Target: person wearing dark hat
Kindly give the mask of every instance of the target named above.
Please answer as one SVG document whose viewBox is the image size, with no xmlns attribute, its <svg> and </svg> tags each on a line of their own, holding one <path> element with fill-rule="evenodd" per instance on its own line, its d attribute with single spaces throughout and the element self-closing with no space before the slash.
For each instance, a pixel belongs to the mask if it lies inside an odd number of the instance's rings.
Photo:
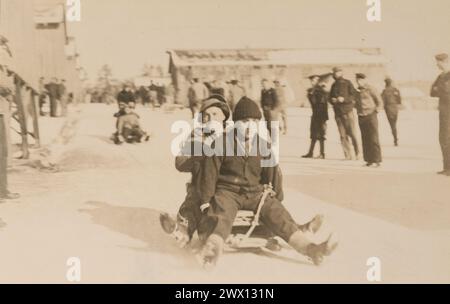
<svg viewBox="0 0 450 304">
<path fill-rule="evenodd" d="M 330 102 L 333 106 L 336 121 L 344 153 L 345 159 L 349 160 L 353 159 L 351 145 L 353 145 L 354 154 L 354 158 L 359 159 L 360 157 L 358 142 L 356 134 L 355 119 L 353 111 L 355 99 L 357 93 L 351 81 L 344 78 L 342 68 L 336 67 L 333 70 L 333 76 L 335 80 L 331 88 L 330 95 Z"/>
<path fill-rule="evenodd" d="M 206 242 L 198 257 L 203 265 L 214 266 L 217 262 L 223 250 L 224 244 L 231 232 L 234 221 L 239 210 L 257 211 L 265 185 L 276 183 L 281 184 L 273 179 L 279 177 L 280 170 L 276 161 L 267 166 L 262 165 L 264 160 L 271 157 L 264 152 L 271 152 L 270 148 L 264 144 L 259 147 L 267 147 L 268 151 L 258 151 L 252 148 L 258 146 L 258 142 L 265 141 L 259 135 L 249 130 L 262 118 L 258 105 L 249 98 L 244 97 L 238 103 L 233 114 L 235 128 L 224 135 L 234 149 L 234 155 L 219 156 L 215 155 L 203 158 L 199 195 L 202 204 L 211 205 L 207 210 L 207 216 L 215 220 L 215 224 L 209 232 Z M 332 243 L 330 239 L 320 244 L 315 244 L 308 239 L 281 202 L 284 198 L 281 185 L 274 187 L 275 192 L 268 196 L 260 210 L 260 219 L 265 226 L 276 235 L 282 238 L 300 253 L 312 259 L 315 264 L 319 264 L 325 256 L 329 255 L 336 247 L 337 243 Z M 243 149 L 245 153 L 238 153 L 239 149 Z"/>
<path fill-rule="evenodd" d="M 391 78 L 385 78 L 385 88 L 381 95 L 386 115 L 389 122 L 394 140 L 394 145 L 398 147 L 398 139 L 397 124 L 399 108 L 399 105 L 401 105 L 402 98 L 399 90 L 395 87 Z"/>
<path fill-rule="evenodd" d="M 0 86 L 0 203 L 3 203 L 7 200 L 11 200 L 19 198 L 20 196 L 19 194 L 10 192 L 8 188 L 7 170 L 8 160 L 8 146 L 9 146 L 7 134 L 8 130 L 7 130 L 9 115 L 9 110 L 10 104 L 8 99 L 10 96 L 10 91 Z"/>
<path fill-rule="evenodd" d="M 230 108 L 233 112 L 235 106 L 239 101 L 242 97 L 246 96 L 246 93 L 244 88 L 240 85 L 238 80 L 234 79 L 230 81 L 229 91 L 228 96 L 229 96 L 228 100 Z"/>
<path fill-rule="evenodd" d="M 378 122 L 377 114 L 382 106 L 380 99 L 377 92 L 372 86 L 368 84 L 366 75 L 361 73 L 356 73 L 356 80 L 358 84 L 359 95 L 356 99 L 356 107 L 358 115 L 358 119 L 361 132 L 363 151 L 363 157 L 366 162 L 366 166 L 375 168 L 380 166 L 382 160 L 381 149 L 379 141 Z"/>
<path fill-rule="evenodd" d="M 231 114 L 230 110 L 224 97 L 220 95 L 212 95 L 204 101 L 200 110 L 199 121 L 202 127 L 194 130 L 184 143 L 179 155 L 175 158 L 175 166 L 178 171 L 191 173 L 191 182 L 187 184 L 187 194 L 184 201 L 180 207 L 176 219 L 172 219 L 168 214 L 162 214 L 160 217 L 161 224 L 164 230 L 175 238 L 180 247 L 184 247 L 191 241 L 194 232 L 198 230 L 200 223 L 207 227 L 206 221 L 202 221 L 202 207 L 197 192 L 197 187 L 199 187 L 199 176 L 202 156 L 195 156 L 196 147 L 199 151 L 203 151 L 203 145 L 210 145 L 217 137 L 222 135 L 210 129 L 213 122 L 223 123 L 224 130 L 227 128 L 226 124 Z M 203 234 L 200 228 L 199 235 Z"/>
<path fill-rule="evenodd" d="M 310 127 L 310 135 L 311 141 L 308 153 L 301 157 L 306 158 L 313 158 L 315 145 L 318 140 L 320 143 L 320 159 L 325 159 L 325 145 L 328 116 L 328 108 L 329 92 L 326 91 L 326 82 L 330 74 L 326 74 L 324 75 L 312 75 L 309 77 L 312 87 L 308 89 L 307 96 L 311 106 L 312 112 Z"/>
<path fill-rule="evenodd" d="M 440 54 L 435 56 L 437 65 L 441 73 L 431 87 L 431 97 L 435 97 L 439 99 L 439 140 L 443 157 L 443 170 L 437 173 L 446 176 L 450 176 L 450 66 L 448 54 Z"/>
<path fill-rule="evenodd" d="M 261 99 L 260 101 L 263 112 L 264 118 L 266 122 L 269 133 L 270 135 L 272 131 L 272 126 L 273 122 L 279 122 L 279 99 L 276 90 L 272 86 L 269 80 L 263 78 L 262 83 Z"/>
</svg>

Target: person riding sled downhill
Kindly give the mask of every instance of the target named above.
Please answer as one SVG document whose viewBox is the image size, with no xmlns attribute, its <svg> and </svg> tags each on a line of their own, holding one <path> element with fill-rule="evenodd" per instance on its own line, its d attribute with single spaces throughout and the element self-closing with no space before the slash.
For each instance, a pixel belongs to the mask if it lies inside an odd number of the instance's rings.
<svg viewBox="0 0 450 304">
<path fill-rule="evenodd" d="M 217 139 L 230 132 L 233 126 L 227 123 L 231 114 L 225 98 L 219 95 L 213 95 L 204 101 L 198 117 L 201 121 L 201 127 L 195 129 L 185 141 L 179 154 L 175 160 L 175 166 L 179 172 L 191 172 L 191 182 L 187 184 L 187 195 L 179 210 L 175 220 L 169 214 L 165 213 L 160 215 L 160 219 L 161 225 L 164 231 L 174 237 L 180 247 L 183 248 L 190 243 L 196 230 L 200 240 L 203 244 L 208 234 L 215 226 L 215 218 L 207 216 L 207 211 L 209 204 L 202 205 L 199 195 L 199 190 L 202 186 L 200 177 L 203 154 L 199 155 L 194 155 L 193 151 L 204 151 L 203 147 L 210 147 Z M 323 217 L 319 215 L 315 217 L 310 221 L 304 224 L 297 226 L 303 231 L 309 231 L 316 232 L 320 227 L 322 223 Z M 277 193 L 281 201 L 283 197 L 281 185 L 282 176 L 280 170 L 275 169 L 275 174 L 272 180 L 272 184 Z M 223 130 L 218 124 L 222 124 Z M 216 126 L 217 130 L 213 127 Z"/>
<path fill-rule="evenodd" d="M 221 156 L 217 154 L 203 158 L 201 169 L 199 196 L 202 205 L 211 205 L 207 210 L 207 216 L 215 220 L 215 225 L 211 231 L 199 255 L 200 262 L 205 266 L 214 266 L 223 252 L 224 245 L 232 230 L 233 223 L 239 210 L 247 210 L 259 213 L 261 222 L 275 235 L 280 237 L 298 252 L 310 258 L 316 265 L 321 263 L 324 256 L 330 255 L 337 246 L 337 243 L 331 243 L 330 238 L 319 244 L 315 244 L 308 239 L 287 210 L 282 204 L 283 195 L 281 185 L 275 188 L 275 194 L 268 196 L 260 209 L 258 208 L 265 186 L 271 184 L 278 175 L 276 174 L 279 170 L 277 158 L 267 154 L 263 147 L 271 148 L 268 143 L 260 144 L 265 141 L 256 131 L 254 127 L 261 119 L 261 113 L 256 103 L 249 98 L 244 97 L 238 103 L 233 114 L 235 128 L 227 133 L 224 140 L 227 150 L 231 146 L 237 154 Z"/>
</svg>

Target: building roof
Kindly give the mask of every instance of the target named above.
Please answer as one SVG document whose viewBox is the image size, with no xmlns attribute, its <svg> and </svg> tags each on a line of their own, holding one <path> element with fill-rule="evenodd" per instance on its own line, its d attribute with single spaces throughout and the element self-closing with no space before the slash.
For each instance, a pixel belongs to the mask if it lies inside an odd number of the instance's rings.
<svg viewBox="0 0 450 304">
<path fill-rule="evenodd" d="M 343 64 L 382 64 L 387 63 L 387 60 L 379 48 L 324 48 L 320 49 L 220 49 L 172 50 L 168 51 L 171 57 L 172 63 L 176 66 L 205 66 L 228 65 L 288 65 L 311 64 L 328 64 L 332 65 Z"/>
</svg>

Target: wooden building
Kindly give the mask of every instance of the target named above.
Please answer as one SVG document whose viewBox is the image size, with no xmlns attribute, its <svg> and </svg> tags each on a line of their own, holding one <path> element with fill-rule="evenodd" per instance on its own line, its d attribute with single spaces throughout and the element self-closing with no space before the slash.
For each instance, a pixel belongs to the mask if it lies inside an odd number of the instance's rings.
<svg viewBox="0 0 450 304">
<path fill-rule="evenodd" d="M 278 79 L 285 83 L 291 90 L 294 96 L 292 105 L 302 106 L 307 104 L 305 93 L 310 84 L 307 77 L 314 73 L 329 73 L 334 66 L 343 67 L 346 78 L 354 80 L 354 74 L 358 72 L 366 73 L 374 85 L 379 87 L 383 86 L 383 80 L 386 75 L 386 59 L 379 48 L 348 48 L 344 49 L 331 48 L 327 49 L 262 49 L 182 50 L 178 49 L 167 51 L 170 57 L 169 70 L 174 84 L 177 90 L 177 103 L 187 104 L 187 90 L 193 77 L 206 81 L 213 79 L 220 81 L 228 81 L 236 78 L 245 88 L 250 98 L 258 99 L 261 88 L 261 80 L 265 78 L 270 79 Z"/>
<path fill-rule="evenodd" d="M 18 115 L 17 119 L 20 123 L 20 131 L 22 139 L 23 157 L 28 157 L 28 141 L 31 135 L 35 142 L 39 145 L 39 131 L 37 101 L 37 96 L 40 92 L 39 77 L 45 77 L 47 81 L 54 77 L 66 80 L 67 91 L 74 93 L 75 97 L 81 94 L 81 81 L 79 75 L 79 67 L 76 53 L 67 53 L 71 42 L 67 34 L 65 15 L 66 0 L 0 0 L 0 86 L 8 88 L 13 93 Z"/>
</svg>

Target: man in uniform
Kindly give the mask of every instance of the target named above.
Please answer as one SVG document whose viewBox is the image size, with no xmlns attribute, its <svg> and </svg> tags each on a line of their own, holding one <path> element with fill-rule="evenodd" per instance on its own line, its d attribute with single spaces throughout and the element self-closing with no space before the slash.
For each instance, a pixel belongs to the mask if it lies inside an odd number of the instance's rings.
<svg viewBox="0 0 450 304">
<path fill-rule="evenodd" d="M 382 161 L 381 148 L 379 142 L 378 121 L 377 114 L 381 106 L 381 102 L 375 89 L 367 83 L 366 75 L 359 73 L 356 76 L 356 80 L 358 84 L 359 95 L 356 99 L 356 107 L 358 115 L 358 119 L 361 132 L 364 159 L 366 162 L 366 166 L 374 168 L 379 167 Z"/>
<path fill-rule="evenodd" d="M 443 157 L 443 170 L 437 173 L 447 176 L 450 176 L 450 67 L 448 54 L 440 54 L 435 56 L 438 68 L 442 72 L 433 84 L 431 90 L 431 97 L 435 97 L 439 98 L 439 139 Z"/>
<path fill-rule="evenodd" d="M 7 128 L 9 116 L 9 102 L 7 98 L 10 93 L 8 90 L 0 86 L 0 203 L 2 203 L 6 200 L 16 199 L 20 197 L 18 193 L 11 193 L 8 189 L 7 175 L 8 155 L 8 149 Z"/>
<path fill-rule="evenodd" d="M 329 118 L 328 113 L 328 108 L 329 92 L 326 91 L 326 81 L 331 74 L 326 74 L 324 75 L 312 75 L 309 77 L 312 87 L 308 89 L 307 94 L 308 99 L 311 105 L 312 113 L 310 128 L 310 134 L 311 142 L 309 152 L 305 155 L 301 157 L 306 158 L 313 158 L 315 145 L 318 140 L 320 143 L 320 159 L 325 159 L 325 145 L 327 122 Z"/>
<path fill-rule="evenodd" d="M 401 96 L 400 92 L 393 84 L 392 79 L 386 77 L 385 82 L 386 86 L 381 95 L 383 100 L 385 112 L 391 128 L 392 134 L 394 138 L 394 146 L 398 146 L 397 122 L 399 109 L 399 105 L 401 104 Z"/>
<path fill-rule="evenodd" d="M 333 76 L 335 80 L 331 88 L 330 97 L 330 102 L 333 106 L 338 130 L 340 134 L 341 142 L 346 160 L 352 160 L 352 156 L 351 145 L 349 139 L 350 138 L 352 143 L 356 159 L 360 159 L 358 141 L 356 136 L 355 121 L 355 117 L 353 112 L 356 93 L 356 90 L 351 82 L 343 77 L 343 72 L 341 68 L 335 67 L 333 70 Z"/>
</svg>

